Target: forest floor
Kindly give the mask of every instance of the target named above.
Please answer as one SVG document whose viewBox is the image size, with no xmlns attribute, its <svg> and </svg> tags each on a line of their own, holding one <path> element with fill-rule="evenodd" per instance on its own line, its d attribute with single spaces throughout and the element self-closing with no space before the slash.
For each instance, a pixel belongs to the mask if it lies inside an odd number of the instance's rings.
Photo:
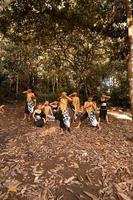
<svg viewBox="0 0 133 200">
<path fill-rule="evenodd" d="M 5 113 L 0 115 L 0 187 L 0 199 L 5 200 L 9 199 L 14 200 L 119 200 L 133 200 L 133 194 L 133 128 L 131 120 L 117 118 L 110 115 L 110 124 L 101 123 L 102 130 L 94 129 L 88 125 L 88 122 L 84 123 L 80 130 L 75 128 L 76 124 L 73 124 L 71 133 L 67 133 L 61 134 L 57 123 L 51 121 L 45 128 L 35 128 L 32 121 L 23 121 L 23 107 L 13 106 L 6 106 Z M 116 113 L 116 111 L 111 111 L 112 113 Z"/>
</svg>

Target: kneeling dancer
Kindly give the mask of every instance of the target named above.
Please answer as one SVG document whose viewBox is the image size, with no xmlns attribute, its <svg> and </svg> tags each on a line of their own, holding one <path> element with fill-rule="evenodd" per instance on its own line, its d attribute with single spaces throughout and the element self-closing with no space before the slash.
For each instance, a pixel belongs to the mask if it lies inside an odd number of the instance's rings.
<svg viewBox="0 0 133 200">
<path fill-rule="evenodd" d="M 45 101 L 44 106 L 43 110 L 44 109 L 45 116 L 46 114 L 46 121 L 54 121 L 55 119 L 55 117 L 54 117 L 52 109 L 48 101 Z"/>
<path fill-rule="evenodd" d="M 50 105 L 52 108 L 53 115 L 55 118 L 55 120 L 58 120 L 58 101 L 53 101 L 55 102 L 50 103 Z"/>
<path fill-rule="evenodd" d="M 33 117 L 35 121 L 35 125 L 38 127 L 43 127 L 45 124 L 46 120 L 46 116 L 43 112 L 42 110 L 42 106 L 40 103 L 35 110 L 33 114 Z"/>
</svg>

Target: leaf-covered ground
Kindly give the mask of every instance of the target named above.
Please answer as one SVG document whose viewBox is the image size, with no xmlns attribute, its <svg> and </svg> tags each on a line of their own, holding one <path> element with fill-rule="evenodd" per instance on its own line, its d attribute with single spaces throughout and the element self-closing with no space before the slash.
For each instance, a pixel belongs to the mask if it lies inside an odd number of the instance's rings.
<svg viewBox="0 0 133 200">
<path fill-rule="evenodd" d="M 133 144 L 131 139 L 127 138 L 127 134 L 133 136 L 133 127 L 131 122 L 110 117 L 110 124 L 102 123 L 101 124 L 102 129 L 100 131 L 90 127 L 87 122 L 80 129 L 75 129 L 76 124 L 73 124 L 71 133 L 67 133 L 61 134 L 58 127 L 58 124 L 54 122 L 49 123 L 46 128 L 35 128 L 32 121 L 23 121 L 23 107 L 15 106 L 6 107 L 4 115 L 0 114 L 0 164 L 0 199 L 3 200 L 9 199 L 18 200 L 115 200 L 119 199 L 126 200 L 133 200 Z"/>
</svg>

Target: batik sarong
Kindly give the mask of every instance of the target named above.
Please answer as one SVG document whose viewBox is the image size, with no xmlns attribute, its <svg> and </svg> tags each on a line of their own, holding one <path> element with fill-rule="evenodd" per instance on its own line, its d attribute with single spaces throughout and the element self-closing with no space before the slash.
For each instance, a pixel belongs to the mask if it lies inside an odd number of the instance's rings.
<svg viewBox="0 0 133 200">
<path fill-rule="evenodd" d="M 63 121 L 66 127 L 69 128 L 70 128 L 70 117 L 67 111 L 66 110 L 63 114 Z"/>
<path fill-rule="evenodd" d="M 88 118 L 90 122 L 93 127 L 96 127 L 98 123 L 95 115 L 93 111 L 89 112 L 88 113 Z"/>
</svg>

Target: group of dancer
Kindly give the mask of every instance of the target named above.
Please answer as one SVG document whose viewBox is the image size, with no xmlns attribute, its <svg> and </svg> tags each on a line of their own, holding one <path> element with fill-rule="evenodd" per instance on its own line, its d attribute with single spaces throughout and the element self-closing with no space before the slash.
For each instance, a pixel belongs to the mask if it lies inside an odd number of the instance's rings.
<svg viewBox="0 0 133 200">
<path fill-rule="evenodd" d="M 62 93 L 58 100 L 51 103 L 47 102 L 46 100 L 44 104 L 40 103 L 37 104 L 36 99 L 36 97 L 34 93 L 31 89 L 27 89 L 29 90 L 23 92 L 23 94 L 26 94 L 26 104 L 24 114 L 24 121 L 28 116 L 29 120 L 32 116 L 36 127 L 42 127 L 46 125 L 47 121 L 53 121 L 58 120 L 59 122 L 60 128 L 62 132 L 66 130 L 70 132 L 71 123 L 77 121 L 78 121 L 78 126 L 75 128 L 80 128 L 81 125 L 84 120 L 87 119 L 92 127 L 96 127 L 100 130 L 100 123 L 101 119 L 106 121 L 108 123 L 107 107 L 107 103 L 110 98 L 110 96 L 104 95 L 101 96 L 101 103 L 99 115 L 98 119 L 97 121 L 96 115 L 97 107 L 96 103 L 93 98 L 94 97 L 89 97 L 82 107 L 80 104 L 80 99 L 78 95 L 79 94 L 75 92 L 69 95 L 68 96 L 66 92 L 62 92 Z M 72 111 L 71 118 L 70 116 L 70 112 Z"/>
</svg>

